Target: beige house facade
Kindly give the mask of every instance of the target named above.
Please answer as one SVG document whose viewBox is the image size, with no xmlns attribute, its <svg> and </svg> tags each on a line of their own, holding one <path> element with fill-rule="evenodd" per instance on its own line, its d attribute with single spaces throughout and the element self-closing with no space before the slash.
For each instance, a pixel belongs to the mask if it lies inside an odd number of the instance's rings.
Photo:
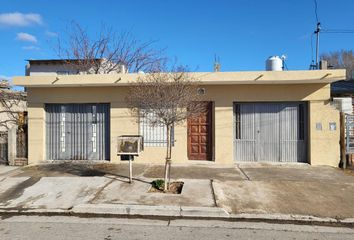
<svg viewBox="0 0 354 240">
<path fill-rule="evenodd" d="M 315 70 L 311 71 L 282 71 L 276 72 L 268 71 L 246 72 L 205 72 L 191 73 L 198 80 L 203 91 L 203 99 L 209 103 L 209 113 L 198 122 L 187 121 L 180 125 L 174 126 L 172 158 L 174 163 L 210 162 L 214 164 L 227 165 L 246 162 L 304 162 L 313 165 L 323 165 L 338 166 L 340 157 L 339 134 L 339 112 L 330 104 L 330 83 L 345 79 L 345 70 Z M 143 135 L 145 144 L 144 151 L 134 160 L 139 163 L 163 163 L 165 154 L 164 131 L 163 127 L 152 127 L 142 121 L 131 117 L 125 102 L 128 86 L 144 73 L 121 74 L 77 75 L 38 75 L 14 77 L 14 84 L 24 86 L 28 94 L 28 163 L 33 164 L 49 160 L 68 159 L 81 159 L 105 160 L 114 163 L 121 163 L 121 158 L 117 154 L 117 137 L 123 135 Z"/>
</svg>

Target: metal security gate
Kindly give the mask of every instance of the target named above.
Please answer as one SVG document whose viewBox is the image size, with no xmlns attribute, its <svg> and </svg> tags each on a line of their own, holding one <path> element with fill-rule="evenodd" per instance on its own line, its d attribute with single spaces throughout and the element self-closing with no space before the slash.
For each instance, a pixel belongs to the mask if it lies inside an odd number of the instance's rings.
<svg viewBox="0 0 354 240">
<path fill-rule="evenodd" d="M 234 141 L 235 161 L 276 162 L 307 162 L 307 109 L 305 103 L 292 103 L 234 103 L 235 128 Z"/>
<path fill-rule="evenodd" d="M 109 137 L 109 111 L 110 107 L 109 104 L 46 104 L 46 140 L 47 160 L 109 160 L 109 148 L 110 144 Z"/>
<path fill-rule="evenodd" d="M 6 132 L 0 132 L 0 164 L 3 165 L 7 165 L 8 163 L 8 133 Z"/>
</svg>

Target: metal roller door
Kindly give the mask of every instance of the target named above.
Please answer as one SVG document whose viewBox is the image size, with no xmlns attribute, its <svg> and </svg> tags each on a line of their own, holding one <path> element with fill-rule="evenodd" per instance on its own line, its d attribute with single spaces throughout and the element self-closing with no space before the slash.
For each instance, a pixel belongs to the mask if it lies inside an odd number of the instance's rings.
<svg viewBox="0 0 354 240">
<path fill-rule="evenodd" d="M 46 112 L 46 142 L 47 160 L 109 160 L 109 108 L 110 110 L 109 104 L 46 104 L 45 108 Z"/>
<path fill-rule="evenodd" d="M 234 103 L 235 128 L 234 141 L 235 161 L 272 162 L 307 162 L 307 120 L 307 112 L 305 103 Z"/>
</svg>

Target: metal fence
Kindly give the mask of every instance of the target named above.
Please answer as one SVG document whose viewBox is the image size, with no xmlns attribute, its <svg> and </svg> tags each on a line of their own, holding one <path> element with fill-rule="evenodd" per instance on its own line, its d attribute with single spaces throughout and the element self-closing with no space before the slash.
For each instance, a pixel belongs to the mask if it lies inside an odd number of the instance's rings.
<svg viewBox="0 0 354 240">
<path fill-rule="evenodd" d="M 17 130 L 16 143 L 16 157 L 19 158 L 27 158 L 28 147 L 27 140 L 27 127 L 23 127 L 23 128 Z"/>
<path fill-rule="evenodd" d="M 8 164 L 8 137 L 7 132 L 0 132 L 0 164 L 4 165 Z"/>
<path fill-rule="evenodd" d="M 345 131 L 346 141 L 346 153 L 349 154 L 354 154 L 354 115 L 346 115 L 345 120 L 345 125 L 346 127 Z"/>
</svg>

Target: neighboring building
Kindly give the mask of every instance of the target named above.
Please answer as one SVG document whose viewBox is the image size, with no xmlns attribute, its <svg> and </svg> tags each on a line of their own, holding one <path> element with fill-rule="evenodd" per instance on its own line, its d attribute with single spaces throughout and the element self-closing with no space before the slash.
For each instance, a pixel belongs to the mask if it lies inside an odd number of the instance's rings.
<svg viewBox="0 0 354 240">
<path fill-rule="evenodd" d="M 340 109 L 347 114 L 354 114 L 354 78 L 350 79 L 352 80 L 344 80 L 332 83 L 331 86 L 331 96 L 334 101 L 339 103 L 340 106 L 337 108 Z M 350 165 L 354 165 L 354 154 L 349 154 L 349 163 Z"/>
<path fill-rule="evenodd" d="M 124 73 L 127 71 L 124 65 L 116 65 L 104 59 L 96 59 L 92 60 L 93 63 L 88 65 L 94 65 L 97 67 L 91 67 L 87 68 L 86 65 L 87 65 L 85 60 L 60 59 L 52 59 L 48 60 L 27 60 L 29 65 L 26 65 L 26 76 L 47 76 L 70 75 L 80 75 L 90 73 L 94 73 L 95 70 L 98 69 L 99 73 L 103 73 L 108 68 L 111 74 Z"/>
<path fill-rule="evenodd" d="M 15 91 L 10 88 L 8 81 L 4 80 L 0 82 L 0 132 L 7 132 L 7 130 L 17 125 L 19 113 L 26 112 L 26 93 L 19 91 Z"/>
<path fill-rule="evenodd" d="M 11 89 L 8 81 L 3 79 L 0 83 L 0 164 L 12 164 L 12 159 L 8 159 L 9 153 L 8 138 L 9 132 L 12 128 L 17 128 L 19 124 L 25 125 L 26 112 L 27 108 L 26 101 L 26 93 L 19 91 L 15 91 Z M 26 147 L 24 145 L 22 153 L 26 154 Z M 15 129 L 14 133 L 16 138 L 16 129 Z M 11 163 L 8 161 L 11 160 Z"/>
<path fill-rule="evenodd" d="M 331 97 L 333 98 L 337 98 L 339 97 L 344 98 L 342 97 L 348 98 L 352 98 L 352 103 L 354 106 L 354 100 L 353 102 L 354 96 L 354 80 L 343 80 L 341 81 L 335 82 L 331 84 Z M 354 110 L 354 107 L 353 108 Z"/>
<path fill-rule="evenodd" d="M 339 113 L 330 103 L 330 83 L 345 79 L 345 70 L 315 70 L 313 71 L 288 71 L 270 72 L 266 71 L 244 72 L 206 72 L 192 73 L 195 78 L 199 80 L 204 91 L 204 100 L 209 102 L 209 111 L 197 121 L 187 121 L 181 126 L 175 126 L 174 130 L 173 163 L 186 163 L 197 160 L 215 162 L 215 164 L 230 164 L 246 162 L 305 162 L 315 165 L 325 165 L 338 166 L 340 157 L 339 136 Z M 119 163 L 121 158 L 117 156 L 117 137 L 121 135 L 140 134 L 144 136 L 145 150 L 135 160 L 139 163 L 163 163 L 165 154 L 164 127 L 152 127 L 143 118 L 138 122 L 130 115 L 124 99 L 127 93 L 127 85 L 137 79 L 140 74 L 103 74 L 55 76 L 51 75 L 36 75 L 31 73 L 29 77 L 14 77 L 14 83 L 25 87 L 28 93 L 29 163 L 36 163 L 47 160 L 72 159 L 109 160 L 113 163 Z"/>
</svg>

